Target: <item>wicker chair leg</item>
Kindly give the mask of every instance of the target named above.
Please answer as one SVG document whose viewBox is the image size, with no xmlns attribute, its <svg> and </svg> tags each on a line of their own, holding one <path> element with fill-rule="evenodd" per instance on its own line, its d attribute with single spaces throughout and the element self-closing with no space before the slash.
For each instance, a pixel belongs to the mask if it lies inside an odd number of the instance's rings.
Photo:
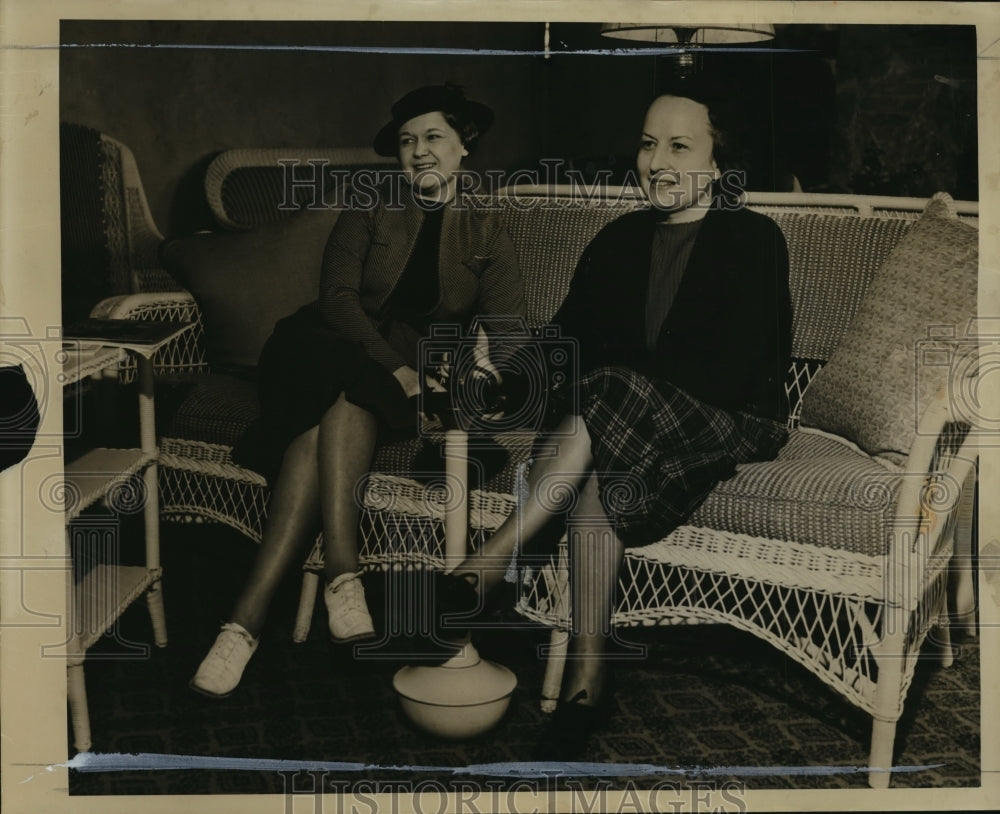
<svg viewBox="0 0 1000 814">
<path fill-rule="evenodd" d="M 892 615 L 883 621 L 889 630 L 898 631 L 892 634 L 886 634 L 885 638 L 874 647 L 878 672 L 878 677 L 874 695 L 874 711 L 869 760 L 869 785 L 873 788 L 888 788 L 890 783 L 896 726 L 902 707 L 902 698 L 905 694 L 903 678 L 903 668 L 907 653 L 906 646 L 906 624 L 898 607 L 887 612 Z"/>
<path fill-rule="evenodd" d="M 168 641 L 165 614 L 161 581 L 157 580 L 150 587 L 146 595 L 146 599 L 152 625 L 155 645 L 159 647 L 166 647 Z"/>
<path fill-rule="evenodd" d="M 974 471 L 964 484 L 954 535 L 955 549 L 951 565 L 951 594 L 954 600 L 953 617 L 955 624 L 968 635 L 976 636 L 975 583 L 972 557 L 975 511 L 975 504 L 977 491 Z"/>
<path fill-rule="evenodd" d="M 550 713 L 555 710 L 560 695 L 562 679 L 566 661 L 569 639 L 569 632 L 555 627 L 550 634 L 550 641 L 547 651 L 547 662 L 543 679 L 542 694 L 540 705 L 543 712 Z"/>
<path fill-rule="evenodd" d="M 954 599 L 954 621 L 960 630 L 973 638 L 976 634 L 976 622 L 975 591 L 972 568 L 962 564 L 954 579 L 953 595 Z"/>
<path fill-rule="evenodd" d="M 309 634 L 318 588 L 320 575 L 311 571 L 304 571 L 299 603 L 292 637 L 294 642 L 301 643 L 306 641 Z"/>
<path fill-rule="evenodd" d="M 68 696 L 70 712 L 74 735 L 74 747 L 80 752 L 88 752 L 91 747 L 91 732 L 83 663 L 82 659 L 77 663 L 67 665 Z"/>
<path fill-rule="evenodd" d="M 875 719 L 873 723 L 869 767 L 873 770 L 869 772 L 869 786 L 874 789 L 883 789 L 888 788 L 890 784 L 893 752 L 896 728 L 896 721 L 887 722 Z"/>
<path fill-rule="evenodd" d="M 951 639 L 951 626 L 950 621 L 946 615 L 938 619 L 935 638 L 938 645 L 941 649 L 941 665 L 946 668 L 951 667 L 954 661 L 954 652 Z"/>
</svg>

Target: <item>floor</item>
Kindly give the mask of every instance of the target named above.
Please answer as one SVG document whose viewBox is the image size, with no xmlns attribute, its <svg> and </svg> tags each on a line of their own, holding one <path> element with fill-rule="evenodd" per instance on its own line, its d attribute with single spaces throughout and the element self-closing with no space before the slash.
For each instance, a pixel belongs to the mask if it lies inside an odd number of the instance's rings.
<svg viewBox="0 0 1000 814">
<path fill-rule="evenodd" d="M 504 719 L 487 736 L 468 742 L 444 742 L 414 729 L 403 717 L 391 683 L 407 641 L 395 639 L 381 659 L 355 660 L 347 649 L 331 645 L 325 635 L 325 610 L 318 605 L 309 641 L 296 645 L 290 636 L 301 574 L 290 574 L 275 601 L 258 649 L 237 692 L 225 700 L 206 699 L 186 686 L 213 639 L 253 561 L 254 545 L 219 525 L 163 525 L 164 586 L 170 644 L 136 658 L 135 645 L 152 641 L 144 603 L 137 603 L 93 650 L 86 671 L 95 753 L 131 753 L 248 759 L 238 768 L 159 769 L 70 773 L 71 795 L 277 793 L 287 791 L 292 773 L 259 761 L 284 760 L 329 764 L 309 781 L 333 789 L 356 782 L 439 782 L 452 789 L 457 782 L 516 783 L 493 766 L 455 775 L 454 768 L 527 760 L 546 721 L 537 702 L 543 672 L 537 649 L 547 641 L 546 631 L 535 628 L 498 629 L 476 634 L 481 654 L 514 669 L 519 683 Z M 732 782 L 749 789 L 863 788 L 871 719 L 842 700 L 794 662 L 748 634 L 718 626 L 628 630 L 624 636 L 647 647 L 645 659 L 620 664 L 612 721 L 589 745 L 585 760 L 601 763 L 578 782 L 619 788 L 671 778 Z M 921 661 L 897 735 L 897 765 L 923 768 L 894 776 L 893 787 L 974 787 L 980 785 L 979 650 L 975 639 L 959 638 L 954 666 L 944 670 L 934 656 Z M 502 596 L 491 611 L 496 621 L 520 621 Z M 652 764 L 652 773 L 630 778 L 627 769 L 615 764 Z M 368 590 L 376 597 L 382 583 L 372 578 Z M 330 762 L 358 764 L 341 771 Z M 125 527 L 122 539 L 138 536 Z"/>
</svg>

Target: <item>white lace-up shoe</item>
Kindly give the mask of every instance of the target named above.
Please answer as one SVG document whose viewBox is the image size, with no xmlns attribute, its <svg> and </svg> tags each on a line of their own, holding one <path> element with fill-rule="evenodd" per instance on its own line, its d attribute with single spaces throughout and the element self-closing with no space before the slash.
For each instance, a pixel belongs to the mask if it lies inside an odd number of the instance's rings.
<svg viewBox="0 0 1000 814">
<path fill-rule="evenodd" d="M 358 573 L 346 573 L 340 575 L 327 585 L 323 595 L 329 613 L 329 627 L 332 639 L 339 643 L 349 642 L 374 637 L 375 633 L 373 622 L 367 607 L 363 585 Z"/>
<path fill-rule="evenodd" d="M 252 637 L 246 629 L 235 623 L 227 623 L 222 626 L 221 630 L 208 654 L 202 662 L 189 686 L 196 691 L 212 697 L 224 698 L 231 694 L 239 684 L 246 665 L 258 646 L 259 640 Z"/>
</svg>

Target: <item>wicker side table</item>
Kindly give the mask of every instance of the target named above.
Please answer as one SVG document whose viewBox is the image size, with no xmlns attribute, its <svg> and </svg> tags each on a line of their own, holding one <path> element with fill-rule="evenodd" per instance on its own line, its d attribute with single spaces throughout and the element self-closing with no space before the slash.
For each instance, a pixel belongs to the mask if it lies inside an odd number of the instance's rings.
<svg viewBox="0 0 1000 814">
<path fill-rule="evenodd" d="M 127 500 L 141 500 L 145 535 L 145 564 L 131 567 L 114 562 L 95 564 L 79 581 L 68 579 L 69 628 L 67 638 L 68 695 L 75 747 L 78 751 L 88 751 L 92 744 L 83 665 L 87 651 L 137 598 L 145 594 L 156 646 L 163 647 L 168 643 L 160 581 L 162 574 L 159 551 L 159 517 L 152 353 L 192 327 L 190 323 L 167 325 L 153 335 L 139 337 L 115 336 L 113 331 L 96 341 L 69 338 L 63 354 L 62 385 L 67 386 L 110 369 L 117 375 L 117 366 L 131 354 L 137 359 L 140 388 L 139 396 L 140 446 L 126 449 L 94 448 L 64 466 L 67 551 L 72 552 L 71 522 L 96 501 L 107 499 L 141 473 L 144 488 L 137 497 L 126 486 Z"/>
</svg>

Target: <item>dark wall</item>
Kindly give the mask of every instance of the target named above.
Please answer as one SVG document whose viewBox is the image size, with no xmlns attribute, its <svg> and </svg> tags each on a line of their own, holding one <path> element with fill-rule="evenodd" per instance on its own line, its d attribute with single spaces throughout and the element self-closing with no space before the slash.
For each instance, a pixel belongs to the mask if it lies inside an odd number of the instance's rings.
<svg viewBox="0 0 1000 814">
<path fill-rule="evenodd" d="M 538 60 L 431 54 L 420 55 L 366 51 L 347 53 L 322 50 L 324 46 L 387 48 L 395 46 L 527 49 L 541 44 L 541 25 L 515 25 L 308 23 L 73 21 L 63 23 L 60 74 L 62 119 L 93 127 L 126 142 L 134 151 L 155 220 L 164 232 L 181 233 L 212 225 L 200 187 L 206 165 L 218 151 L 236 147 L 368 146 L 376 130 L 388 120 L 391 102 L 418 85 L 449 81 L 464 85 L 469 96 L 487 102 L 496 111 L 496 123 L 468 167 L 507 169 L 533 164 L 540 151 L 539 109 L 531 89 L 538 83 Z"/>
<path fill-rule="evenodd" d="M 488 102 L 496 111 L 496 123 L 469 164 L 472 170 L 534 168 L 542 158 L 560 158 L 588 174 L 608 168 L 618 177 L 631 167 L 642 115 L 670 61 L 647 55 L 576 55 L 574 50 L 609 49 L 632 44 L 601 38 L 596 24 L 552 23 L 550 60 L 534 54 L 498 55 L 496 51 L 536 52 L 542 47 L 543 24 L 67 21 L 62 24 L 61 120 L 88 125 L 124 141 L 134 150 L 156 223 L 168 235 L 213 226 L 201 189 L 205 166 L 218 151 L 235 147 L 362 146 L 387 119 L 390 103 L 413 87 L 447 80 L 465 85 L 470 96 Z M 775 40 L 749 52 L 704 55 L 703 66 L 729 82 L 754 153 L 753 188 L 783 189 L 793 174 L 806 190 L 929 196 L 941 188 L 960 198 L 976 198 L 975 33 L 972 27 L 783 26 Z M 472 54 L 413 53 L 418 48 L 480 49 Z M 324 50 L 334 46 L 360 49 L 352 52 Z"/>
<path fill-rule="evenodd" d="M 958 199 L 978 199 L 975 29 L 968 26 L 932 27 L 848 26 L 841 29 L 837 74 L 837 94 L 830 186 L 835 189 L 923 197 L 944 189 Z"/>
</svg>

